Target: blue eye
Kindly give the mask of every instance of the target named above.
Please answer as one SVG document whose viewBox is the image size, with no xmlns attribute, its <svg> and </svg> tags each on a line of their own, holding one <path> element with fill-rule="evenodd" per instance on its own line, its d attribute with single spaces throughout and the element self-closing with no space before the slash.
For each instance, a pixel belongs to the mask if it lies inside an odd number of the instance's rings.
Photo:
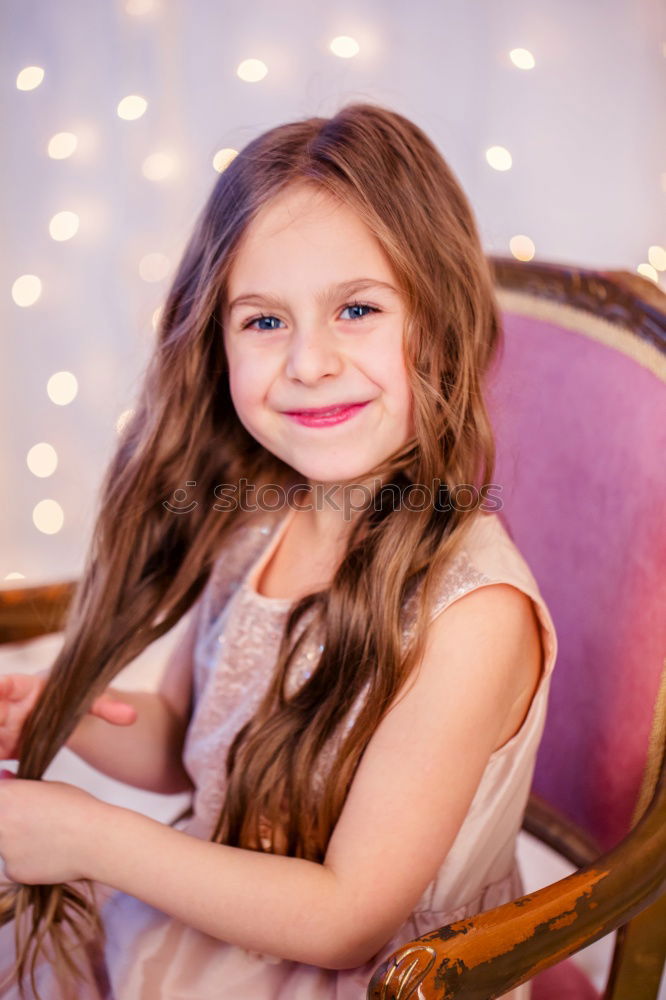
<svg viewBox="0 0 666 1000">
<path fill-rule="evenodd" d="M 380 312 L 378 308 L 359 302 L 352 302 L 343 307 L 342 313 L 348 309 L 363 309 L 370 310 L 371 313 Z M 263 315 L 250 320 L 243 325 L 242 329 L 252 328 L 257 323 L 264 320 L 276 320 L 277 316 Z M 351 321 L 354 322 L 364 319 L 368 312 L 364 315 L 351 317 Z M 276 327 L 269 327 L 265 328 L 259 328 L 266 332 L 270 332 L 278 328 Z"/>
<path fill-rule="evenodd" d="M 343 310 L 344 311 L 347 309 L 367 309 L 371 312 L 378 312 L 378 309 L 369 305 L 358 302 L 354 302 L 345 306 Z M 365 318 L 364 316 L 358 316 L 354 318 L 357 320 Z"/>
<path fill-rule="evenodd" d="M 253 319 L 249 321 L 243 325 L 242 329 L 252 328 L 256 322 L 257 323 L 263 320 L 275 319 L 277 318 L 271 316 L 262 314 L 262 315 Z M 265 331 L 270 333 L 270 330 L 275 329 L 275 327 L 272 327 Z"/>
</svg>

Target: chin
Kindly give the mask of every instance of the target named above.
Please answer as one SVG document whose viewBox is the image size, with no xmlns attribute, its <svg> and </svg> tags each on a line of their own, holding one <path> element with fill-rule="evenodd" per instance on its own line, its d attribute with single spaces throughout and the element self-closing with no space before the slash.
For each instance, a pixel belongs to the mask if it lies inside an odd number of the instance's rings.
<svg viewBox="0 0 666 1000">
<path fill-rule="evenodd" d="M 354 484 L 362 483 L 368 479 L 367 467 L 363 467 L 356 470 L 350 470 L 348 466 L 338 469 L 329 462 L 325 467 L 319 468 L 315 466 L 304 466 L 295 469 L 303 480 L 313 484 L 320 484 L 325 488 L 330 486 L 347 485 L 350 490 Z M 352 502 L 360 504 L 365 496 L 357 490 L 351 494 Z"/>
</svg>

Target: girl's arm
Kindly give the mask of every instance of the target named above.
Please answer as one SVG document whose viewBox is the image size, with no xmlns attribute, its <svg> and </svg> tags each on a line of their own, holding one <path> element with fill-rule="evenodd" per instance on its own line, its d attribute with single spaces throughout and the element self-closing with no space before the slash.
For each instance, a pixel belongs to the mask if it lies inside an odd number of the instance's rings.
<svg viewBox="0 0 666 1000">
<path fill-rule="evenodd" d="M 114 779 L 132 786 L 164 794 L 173 794 L 192 789 L 192 783 L 182 764 L 182 751 L 186 727 L 175 714 L 159 691 L 130 691 L 108 688 L 107 693 L 120 701 L 133 706 L 136 711 L 136 721 L 126 726 L 114 726 L 102 719 L 89 714 L 84 716 L 66 743 L 67 747 L 92 767 Z"/>
<path fill-rule="evenodd" d="M 502 584 L 482 587 L 454 602 L 431 622 L 424 656 L 418 670 L 373 735 L 360 762 L 323 863 L 227 846 L 199 839 L 133 811 L 102 803 L 94 816 L 105 836 L 89 836 L 84 847 L 86 876 L 133 895 L 193 927 L 222 940 L 271 955 L 332 969 L 353 968 L 370 960 L 404 922 L 445 859 L 468 810 L 491 753 L 506 730 L 507 718 L 520 719 L 530 704 L 541 670 L 541 651 L 531 600 L 514 587 Z"/>
<path fill-rule="evenodd" d="M 192 783 L 182 764 L 182 752 L 191 710 L 191 682 L 193 654 L 197 631 L 199 604 L 192 609 L 189 623 L 172 653 L 157 691 L 126 691 L 109 687 L 106 693 L 136 708 L 136 720 L 126 726 L 112 725 L 105 720 L 89 714 L 84 716 L 65 745 L 90 765 L 108 776 L 132 786 L 164 794 L 172 794 L 193 789 Z"/>
</svg>

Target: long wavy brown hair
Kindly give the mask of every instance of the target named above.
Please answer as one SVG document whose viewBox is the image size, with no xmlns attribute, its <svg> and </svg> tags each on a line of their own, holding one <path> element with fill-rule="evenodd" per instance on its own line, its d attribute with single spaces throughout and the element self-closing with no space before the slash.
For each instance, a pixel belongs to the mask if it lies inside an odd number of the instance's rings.
<svg viewBox="0 0 666 1000">
<path fill-rule="evenodd" d="M 237 417 L 230 395 L 222 327 L 228 276 L 245 231 L 259 211 L 293 183 L 311 184 L 350 205 L 378 239 L 390 263 L 406 305 L 405 356 L 413 397 L 414 437 L 376 470 L 384 483 L 403 490 L 411 484 L 468 484 L 480 495 L 494 472 L 495 442 L 482 392 L 484 378 L 500 343 L 501 331 L 491 267 L 483 252 L 470 204 L 440 152 L 419 126 L 394 111 L 368 102 L 344 105 L 332 118 L 313 117 L 276 126 L 248 143 L 219 176 L 197 220 L 170 287 L 133 412 L 102 480 L 92 538 L 65 626 L 63 646 L 22 733 L 18 778 L 39 779 L 94 701 L 126 665 L 180 620 L 199 598 L 232 529 L 251 514 L 241 508 L 215 509 L 215 485 L 247 482 L 288 486 L 296 472 L 251 437 Z M 423 653 L 430 591 L 471 521 L 456 502 L 414 509 L 395 503 L 395 490 L 381 490 L 379 503 L 370 504 L 353 519 L 345 554 L 329 588 L 297 600 L 287 619 L 272 682 L 254 716 L 237 734 L 224 761 L 227 789 L 212 841 L 251 849 L 277 851 L 291 855 L 321 862 L 364 748 Z M 17 917 L 17 971 L 21 989 L 29 965 L 32 982 L 42 940 L 50 940 L 57 974 L 69 981 L 79 973 L 69 954 L 72 938 L 81 943 L 104 930 L 89 881 L 74 885 L 11 885 L 0 892 L 0 925 Z M 324 630 L 324 648 L 309 679 L 291 697 L 285 694 L 285 679 L 299 643 L 294 638 L 297 623 L 311 606 Z M 309 784 L 318 755 L 368 681 L 369 693 L 317 797 Z M 207 499 L 185 516 L 174 514 L 167 500 L 189 479 Z M 404 650 L 401 635 L 405 599 L 415 586 L 421 589 L 413 639 Z M 271 830 L 270 848 L 260 843 L 266 820 Z"/>
</svg>

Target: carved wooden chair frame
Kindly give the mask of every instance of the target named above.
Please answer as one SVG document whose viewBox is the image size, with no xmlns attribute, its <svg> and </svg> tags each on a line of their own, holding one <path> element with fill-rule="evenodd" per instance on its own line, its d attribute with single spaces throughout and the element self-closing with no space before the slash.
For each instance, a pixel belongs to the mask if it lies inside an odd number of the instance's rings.
<svg viewBox="0 0 666 1000">
<path fill-rule="evenodd" d="M 490 910 L 433 930 L 396 950 L 375 970 L 367 991 L 368 1000 L 493 1000 L 608 934 L 618 931 L 603 1000 L 653 1000 L 657 996 L 666 953 L 666 659 L 653 719 L 647 763 L 630 833 L 613 849 L 604 853 L 588 834 L 534 792 L 529 797 L 522 828 L 569 861 L 577 870 L 559 881 Z M 650 280 L 623 270 L 602 272 L 544 263 L 523 263 L 494 255 L 491 259 L 500 307 L 565 323 L 568 309 L 573 330 L 578 328 L 573 311 L 583 311 L 603 320 L 594 335 L 643 363 L 666 382 L 666 297 Z"/>
</svg>

